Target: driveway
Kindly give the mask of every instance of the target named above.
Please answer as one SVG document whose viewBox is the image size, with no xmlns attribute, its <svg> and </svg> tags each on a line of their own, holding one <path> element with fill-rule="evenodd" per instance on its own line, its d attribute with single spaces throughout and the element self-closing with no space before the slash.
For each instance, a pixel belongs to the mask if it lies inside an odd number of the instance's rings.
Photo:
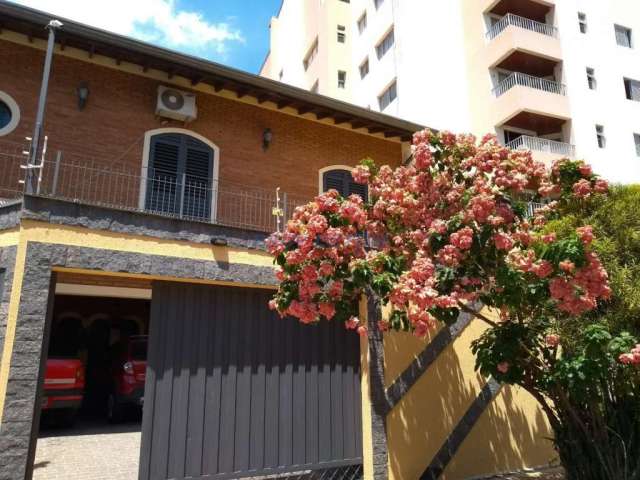
<svg viewBox="0 0 640 480">
<path fill-rule="evenodd" d="M 137 480 L 140 443 L 140 424 L 136 422 L 114 425 L 95 420 L 79 422 L 77 426 L 70 429 L 50 429 L 41 431 L 37 444 L 33 480 Z"/>
</svg>

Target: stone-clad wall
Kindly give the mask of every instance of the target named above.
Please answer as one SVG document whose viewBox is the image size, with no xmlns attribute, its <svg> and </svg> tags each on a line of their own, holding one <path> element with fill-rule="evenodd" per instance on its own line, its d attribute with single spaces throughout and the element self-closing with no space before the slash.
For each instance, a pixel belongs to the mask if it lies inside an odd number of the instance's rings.
<svg viewBox="0 0 640 480">
<path fill-rule="evenodd" d="M 10 300 L 14 268 L 16 257 L 17 246 L 9 246 L 0 248 L 0 352 L 4 342 L 8 311 Z"/>
<path fill-rule="evenodd" d="M 122 272 L 167 277 L 268 285 L 275 285 L 274 270 L 268 267 L 177 258 L 92 248 L 28 242 L 20 304 L 3 417 L 0 427 L 0 480 L 13 480 L 25 478 L 27 471 L 32 465 L 35 452 L 35 437 L 37 433 L 37 422 L 32 422 L 40 397 L 38 393 L 40 366 L 46 346 L 46 317 L 52 267 L 76 268 L 112 272 Z"/>
</svg>

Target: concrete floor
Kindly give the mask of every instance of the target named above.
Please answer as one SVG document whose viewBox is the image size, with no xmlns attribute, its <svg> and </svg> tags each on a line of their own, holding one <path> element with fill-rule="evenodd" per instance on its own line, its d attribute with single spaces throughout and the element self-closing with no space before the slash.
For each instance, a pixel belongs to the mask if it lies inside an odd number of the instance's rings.
<svg viewBox="0 0 640 480">
<path fill-rule="evenodd" d="M 111 425 L 102 420 L 86 421 L 80 421 L 72 428 L 48 428 L 41 431 L 37 444 L 33 480 L 137 480 L 141 434 L 139 422 L 132 422 L 115 425 Z"/>
</svg>

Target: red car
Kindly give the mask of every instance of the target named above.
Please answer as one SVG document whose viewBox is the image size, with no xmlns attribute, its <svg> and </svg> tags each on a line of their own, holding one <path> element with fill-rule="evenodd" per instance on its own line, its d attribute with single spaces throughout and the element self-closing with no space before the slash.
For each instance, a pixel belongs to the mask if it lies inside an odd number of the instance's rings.
<svg viewBox="0 0 640 480">
<path fill-rule="evenodd" d="M 144 392 L 147 358 L 147 335 L 131 336 L 116 344 L 112 353 L 112 388 L 108 398 L 107 411 L 107 416 L 110 422 L 118 422 L 122 420 L 127 407 L 142 406 L 144 399 Z"/>
<path fill-rule="evenodd" d="M 46 369 L 44 383 L 44 394 L 42 402 L 43 411 L 54 410 L 61 415 L 65 423 L 72 424 L 82 403 L 85 385 L 85 370 L 81 360 L 75 359 L 49 358 L 46 363 Z"/>
</svg>

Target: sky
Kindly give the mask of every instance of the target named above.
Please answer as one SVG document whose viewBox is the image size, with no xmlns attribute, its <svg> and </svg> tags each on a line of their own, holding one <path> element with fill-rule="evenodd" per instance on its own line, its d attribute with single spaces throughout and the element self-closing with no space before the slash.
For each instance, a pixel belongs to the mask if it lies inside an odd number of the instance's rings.
<svg viewBox="0 0 640 480">
<path fill-rule="evenodd" d="M 278 12 L 281 0 L 11 0 L 17 3 L 51 13 L 56 15 L 184 53 L 204 58 L 253 73 L 258 73 L 269 47 L 269 19 Z"/>
</svg>

